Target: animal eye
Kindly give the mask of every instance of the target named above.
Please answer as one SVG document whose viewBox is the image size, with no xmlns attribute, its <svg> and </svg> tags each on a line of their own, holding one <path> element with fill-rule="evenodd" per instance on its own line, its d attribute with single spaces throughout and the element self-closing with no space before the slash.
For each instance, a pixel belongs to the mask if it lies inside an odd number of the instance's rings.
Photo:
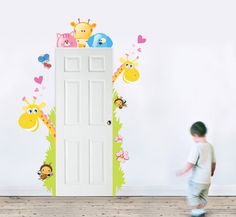
<svg viewBox="0 0 236 217">
<path fill-rule="evenodd" d="M 27 110 L 28 115 L 29 114 L 32 114 L 33 110 L 31 108 Z"/>
<path fill-rule="evenodd" d="M 34 107 L 33 112 L 35 115 L 38 111 L 38 109 L 36 108 L 35 109 Z"/>
<path fill-rule="evenodd" d="M 130 66 L 131 70 L 133 67 L 132 63 Z"/>
<path fill-rule="evenodd" d="M 103 38 L 101 39 L 100 39 L 102 43 L 105 43 L 107 41 L 105 40 L 107 39 Z"/>
<path fill-rule="evenodd" d="M 126 65 L 126 68 L 130 67 L 129 66 L 128 62 Z"/>
</svg>

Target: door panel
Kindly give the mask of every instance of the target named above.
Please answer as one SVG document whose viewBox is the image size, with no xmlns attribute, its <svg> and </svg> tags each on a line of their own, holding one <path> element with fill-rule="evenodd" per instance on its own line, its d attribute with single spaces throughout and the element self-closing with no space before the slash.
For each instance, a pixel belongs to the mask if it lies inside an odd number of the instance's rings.
<svg viewBox="0 0 236 217">
<path fill-rule="evenodd" d="M 56 95 L 57 129 L 57 195 L 95 196 L 112 195 L 112 125 L 107 125 L 107 121 L 112 119 L 112 49 L 99 49 L 93 48 L 77 49 L 73 48 L 64 49 L 58 48 L 56 51 Z"/>
</svg>

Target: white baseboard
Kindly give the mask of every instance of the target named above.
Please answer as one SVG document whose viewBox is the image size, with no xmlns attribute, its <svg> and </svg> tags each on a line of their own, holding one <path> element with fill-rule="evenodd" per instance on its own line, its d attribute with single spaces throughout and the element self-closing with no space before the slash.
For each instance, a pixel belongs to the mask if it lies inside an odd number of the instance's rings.
<svg viewBox="0 0 236 217">
<path fill-rule="evenodd" d="M 123 186 L 121 191 L 117 192 L 117 196 L 185 196 L 187 192 L 187 187 L 185 186 Z M 236 185 L 212 185 L 210 189 L 209 195 L 212 196 L 236 196 Z"/>
<path fill-rule="evenodd" d="M 123 186 L 121 191 L 117 192 L 117 196 L 185 196 L 187 191 L 185 186 Z M 0 196 L 51 196 L 51 193 L 42 188 L 32 187 L 24 188 L 26 187 L 15 187 L 17 186 L 1 187 L 0 185 Z M 210 189 L 210 196 L 236 196 L 236 185 L 212 185 Z"/>
<path fill-rule="evenodd" d="M 18 187 L 14 186 L 2 187 L 0 185 L 0 196 L 51 196 L 51 193 L 42 188 L 39 189 L 37 185 L 37 187 Z"/>
</svg>

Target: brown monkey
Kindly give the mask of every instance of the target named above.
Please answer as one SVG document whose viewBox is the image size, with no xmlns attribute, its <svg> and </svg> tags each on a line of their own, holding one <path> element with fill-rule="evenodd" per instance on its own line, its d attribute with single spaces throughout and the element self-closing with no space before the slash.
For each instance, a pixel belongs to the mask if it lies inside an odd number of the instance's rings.
<svg viewBox="0 0 236 217">
<path fill-rule="evenodd" d="M 49 177 L 51 177 L 53 174 L 53 170 L 51 164 L 47 164 L 45 163 L 40 167 L 40 171 L 39 169 L 38 174 L 40 177 L 39 179 L 43 181 Z"/>
</svg>

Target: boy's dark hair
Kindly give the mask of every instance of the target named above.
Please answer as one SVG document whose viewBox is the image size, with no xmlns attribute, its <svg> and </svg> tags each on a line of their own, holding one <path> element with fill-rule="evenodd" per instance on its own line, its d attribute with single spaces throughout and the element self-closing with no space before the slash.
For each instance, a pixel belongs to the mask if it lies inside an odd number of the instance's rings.
<svg viewBox="0 0 236 217">
<path fill-rule="evenodd" d="M 192 135 L 196 134 L 197 135 L 200 137 L 204 137 L 206 135 L 207 131 L 207 129 L 204 123 L 200 121 L 199 121 L 197 122 L 196 122 L 192 125 L 190 130 L 191 134 Z"/>
</svg>

